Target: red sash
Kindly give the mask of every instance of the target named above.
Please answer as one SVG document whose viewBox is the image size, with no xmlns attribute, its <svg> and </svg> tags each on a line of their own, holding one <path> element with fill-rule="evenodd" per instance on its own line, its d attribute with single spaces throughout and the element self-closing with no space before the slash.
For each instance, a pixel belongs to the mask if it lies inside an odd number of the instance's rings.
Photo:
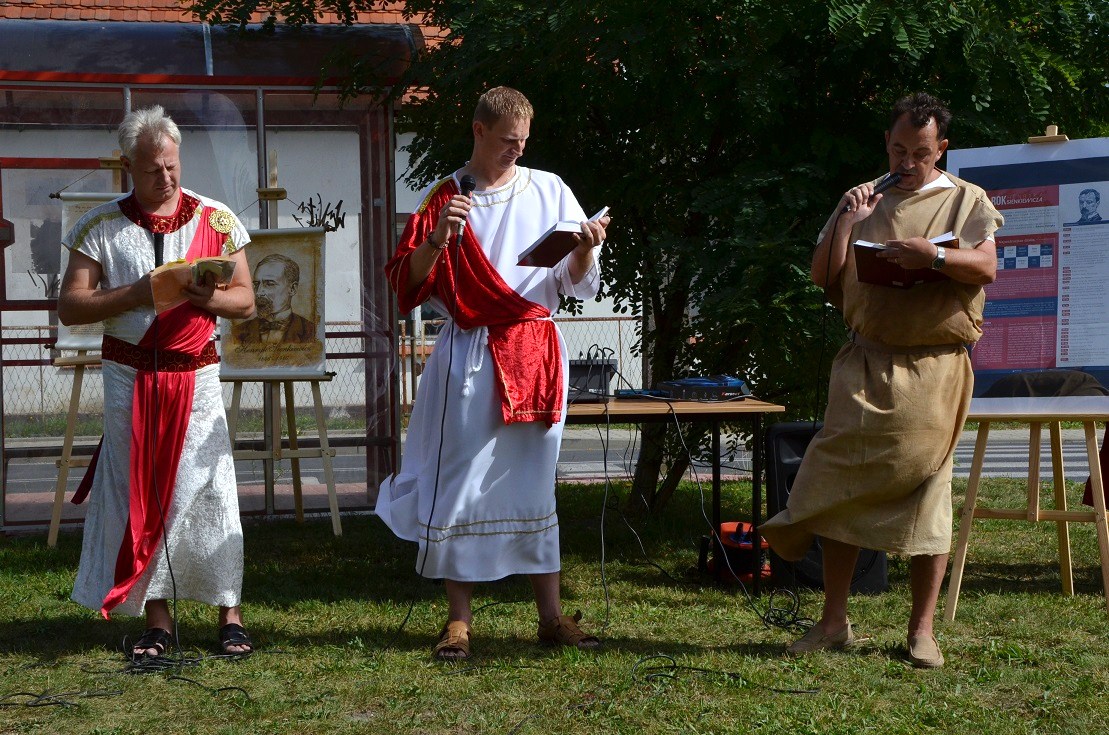
<svg viewBox="0 0 1109 735">
<path fill-rule="evenodd" d="M 169 512 L 194 396 L 195 372 L 172 364 L 167 372 L 161 363 L 157 372 L 139 367 L 134 384 L 130 457 L 130 505 L 128 521 L 115 565 L 114 586 L 103 601 L 101 612 L 106 619 L 114 607 L 126 600 L 134 584 L 145 570 L 162 541 L 164 519 Z M 137 347 L 155 353 L 181 353 L 199 358 L 208 346 L 216 324 L 215 315 L 185 301 L 157 317 Z M 221 254 L 228 236 L 213 229 L 208 220 L 209 208 L 203 207 L 199 215 L 200 222 L 186 255 L 187 260 Z"/>
<path fill-rule="evenodd" d="M 437 186 L 408 221 L 395 254 L 384 268 L 404 313 L 410 311 L 435 294 L 446 304 L 454 307 L 454 321 L 464 330 L 488 326 L 490 348 L 505 423 L 544 421 L 548 426 L 562 419 L 563 391 L 562 362 L 557 333 L 549 309 L 524 298 L 507 284 L 489 261 L 471 228 L 465 228 L 460 249 L 440 256 L 427 279 L 414 289 L 407 289 L 410 255 L 433 231 L 441 209 L 459 191 L 453 179 L 446 179 Z"/>
</svg>

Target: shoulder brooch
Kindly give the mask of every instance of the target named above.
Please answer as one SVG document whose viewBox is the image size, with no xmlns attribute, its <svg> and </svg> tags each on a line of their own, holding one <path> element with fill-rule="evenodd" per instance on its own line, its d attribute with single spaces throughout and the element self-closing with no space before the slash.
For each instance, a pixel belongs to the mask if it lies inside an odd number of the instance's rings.
<svg viewBox="0 0 1109 735">
<path fill-rule="evenodd" d="M 230 234 L 234 227 L 234 218 L 232 214 L 225 210 L 211 210 L 208 217 L 208 222 L 211 228 L 222 234 Z"/>
</svg>

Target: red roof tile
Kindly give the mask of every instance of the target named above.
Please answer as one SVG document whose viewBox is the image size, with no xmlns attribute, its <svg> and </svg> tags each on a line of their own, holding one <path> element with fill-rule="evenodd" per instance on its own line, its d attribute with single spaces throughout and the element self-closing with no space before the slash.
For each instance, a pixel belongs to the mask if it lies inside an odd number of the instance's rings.
<svg viewBox="0 0 1109 735">
<path fill-rule="evenodd" d="M 0 18 L 48 18 L 74 20 L 129 21 L 146 19 L 167 22 L 194 23 L 197 19 L 183 4 L 183 0 L 16 0 L 0 3 Z M 411 22 L 403 17 L 402 3 L 398 1 L 390 4 L 381 10 L 356 13 L 356 24 L 404 23 Z M 321 13 L 316 22 L 330 24 L 340 22 L 336 13 Z M 268 13 L 255 13 L 252 17 L 252 22 L 263 22 Z M 425 29 L 425 36 L 434 35 L 431 29 Z M 104 17 L 102 9 L 108 9 L 108 16 Z"/>
<path fill-rule="evenodd" d="M 197 18 L 186 6 L 187 0 L 0 0 L 0 18 L 111 22 L 129 22 L 142 21 L 168 23 L 198 23 Z M 354 23 L 360 25 L 418 23 L 420 18 L 405 18 L 401 0 L 393 0 L 379 10 L 358 12 Z M 420 24 L 426 45 L 435 47 L 447 36 L 445 29 Z M 320 12 L 316 23 L 329 25 L 340 23 L 337 14 Z M 250 20 L 255 23 L 263 22 L 269 13 L 255 13 Z"/>
</svg>

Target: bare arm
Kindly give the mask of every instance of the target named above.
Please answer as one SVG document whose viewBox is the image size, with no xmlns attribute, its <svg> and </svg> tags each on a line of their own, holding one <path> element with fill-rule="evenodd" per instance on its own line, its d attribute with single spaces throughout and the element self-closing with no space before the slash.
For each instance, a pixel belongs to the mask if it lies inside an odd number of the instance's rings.
<svg viewBox="0 0 1109 735">
<path fill-rule="evenodd" d="M 611 220 L 610 216 L 606 216 L 597 221 L 585 221 L 581 223 L 582 232 L 574 236 L 580 241 L 571 253 L 568 270 L 572 283 L 577 284 L 583 279 L 593 265 L 593 248 L 604 241 L 607 227 Z"/>
<path fill-rule="evenodd" d="M 70 325 L 94 323 L 135 308 L 154 305 L 148 274 L 128 286 L 105 289 L 99 287 L 102 271 L 100 263 L 77 251 L 70 251 L 68 266 L 63 278 L 58 301 L 58 318 L 64 325 Z"/>
<path fill-rule="evenodd" d="M 255 310 L 253 285 L 249 273 L 249 266 L 244 252 L 241 248 L 230 256 L 236 265 L 231 282 L 225 289 L 213 286 L 210 274 L 204 284 L 191 284 L 185 287 L 185 295 L 191 303 L 220 317 L 242 319 L 251 317 Z"/>
<path fill-rule="evenodd" d="M 425 241 L 419 244 L 411 253 L 406 288 L 410 291 L 419 287 L 428 277 L 442 253 L 451 245 L 451 241 L 456 237 L 460 224 L 464 221 L 471 207 L 471 198 L 456 194 L 446 204 L 441 211 L 434 230 Z"/>
<path fill-rule="evenodd" d="M 836 282 L 845 264 L 849 237 L 853 226 L 871 215 L 884 194 L 874 195 L 872 183 L 864 183 L 848 191 L 837 204 L 837 212 L 848 206 L 848 211 L 837 214 L 834 220 L 834 225 L 814 250 L 811 266 L 811 278 L 816 285 L 825 288 Z"/>
<path fill-rule="evenodd" d="M 973 248 L 945 248 L 945 264 L 942 271 L 956 281 L 977 285 L 987 285 L 995 281 L 997 261 L 995 242 L 990 238 L 979 243 Z M 937 255 L 939 246 L 922 237 L 900 240 L 891 240 L 886 243 L 889 249 L 878 254 L 880 258 L 893 260 L 906 269 L 929 268 Z"/>
</svg>

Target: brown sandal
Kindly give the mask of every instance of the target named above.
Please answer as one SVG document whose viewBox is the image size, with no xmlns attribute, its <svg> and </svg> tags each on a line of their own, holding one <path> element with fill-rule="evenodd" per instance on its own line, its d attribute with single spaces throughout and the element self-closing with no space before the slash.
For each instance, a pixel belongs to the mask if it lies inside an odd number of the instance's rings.
<svg viewBox="0 0 1109 735">
<path fill-rule="evenodd" d="M 439 640 L 434 649 L 433 655 L 439 661 L 461 661 L 470 657 L 470 639 L 471 629 L 468 623 L 461 621 L 449 621 L 441 632 Z"/>
<path fill-rule="evenodd" d="M 551 645 L 559 645 L 575 647 L 581 650 L 594 650 L 599 648 L 601 642 L 597 637 L 584 633 L 577 623 L 583 618 L 580 610 L 573 616 L 562 615 L 545 624 L 541 622 L 538 629 L 538 637 L 541 642 Z"/>
</svg>

